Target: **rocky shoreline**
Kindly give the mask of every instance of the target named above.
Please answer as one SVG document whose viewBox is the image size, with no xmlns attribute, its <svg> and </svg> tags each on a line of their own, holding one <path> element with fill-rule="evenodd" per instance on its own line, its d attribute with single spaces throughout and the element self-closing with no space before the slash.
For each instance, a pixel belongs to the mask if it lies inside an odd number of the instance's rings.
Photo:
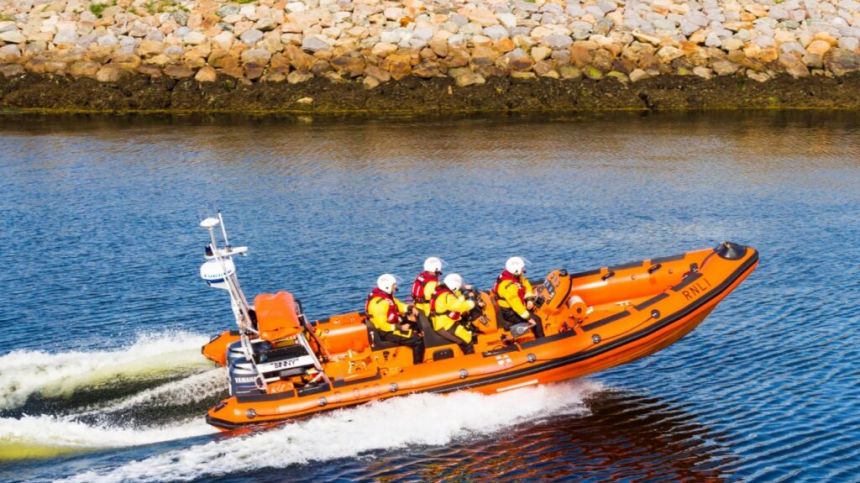
<svg viewBox="0 0 860 483">
<path fill-rule="evenodd" d="M 0 108 L 6 112 L 34 110 L 47 111 L 401 112 L 405 113 L 569 111 L 629 109 L 668 110 L 713 109 L 860 109 L 860 4 L 855 0 L 548 0 L 392 1 L 370 0 L 242 0 L 238 3 L 221 0 L 20 0 L 0 5 Z"/>
</svg>

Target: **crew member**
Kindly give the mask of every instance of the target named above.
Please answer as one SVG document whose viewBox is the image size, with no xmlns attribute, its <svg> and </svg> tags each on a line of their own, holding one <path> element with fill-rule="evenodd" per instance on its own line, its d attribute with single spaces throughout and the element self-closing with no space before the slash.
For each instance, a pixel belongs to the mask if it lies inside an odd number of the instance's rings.
<svg viewBox="0 0 860 483">
<path fill-rule="evenodd" d="M 382 341 L 410 347 L 413 352 L 413 364 L 420 364 L 424 357 L 424 345 L 423 340 L 407 321 L 407 317 L 415 316 L 414 311 L 394 296 L 397 289 L 396 278 L 390 274 L 382 274 L 377 281 L 377 287 L 368 295 L 365 308 L 369 318 L 379 337 Z"/>
<path fill-rule="evenodd" d="M 423 265 L 424 271 L 417 276 L 412 286 L 412 297 L 415 307 L 423 312 L 426 316 L 430 317 L 430 309 L 429 304 L 439 282 L 442 272 L 442 260 L 437 257 L 430 257 L 425 260 Z"/>
<path fill-rule="evenodd" d="M 519 323 L 527 323 L 531 325 L 537 338 L 545 337 L 541 319 L 535 313 L 534 294 L 531 284 L 525 276 L 525 261 L 520 257 L 511 257 L 506 262 L 505 269 L 497 279 L 493 291 L 497 299 L 501 314 L 501 325 L 509 331 L 512 325 Z"/>
<path fill-rule="evenodd" d="M 474 336 L 472 332 L 462 325 L 462 315 L 472 310 L 475 306 L 475 302 L 464 297 L 460 291 L 463 284 L 462 276 L 455 274 L 448 274 L 444 279 L 442 284 L 438 285 L 430 301 L 430 305 L 432 324 L 435 331 L 444 338 L 459 345 L 465 354 L 470 354 L 474 352 L 472 345 Z"/>
</svg>

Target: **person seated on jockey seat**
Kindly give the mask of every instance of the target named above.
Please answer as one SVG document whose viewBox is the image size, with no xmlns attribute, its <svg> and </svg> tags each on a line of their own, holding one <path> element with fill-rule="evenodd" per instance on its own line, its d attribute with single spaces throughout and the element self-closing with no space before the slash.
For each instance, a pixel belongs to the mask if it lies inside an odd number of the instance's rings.
<svg viewBox="0 0 860 483">
<path fill-rule="evenodd" d="M 444 338 L 460 345 L 465 355 L 475 352 L 472 346 L 474 334 L 462 324 L 462 316 L 475 308 L 475 302 L 464 297 L 460 290 L 463 285 L 463 281 L 460 275 L 453 273 L 445 276 L 442 284 L 438 285 L 430 301 L 430 306 L 432 325 L 435 331 Z"/>
<path fill-rule="evenodd" d="M 370 321 L 381 341 L 410 347 L 413 352 L 413 363 L 418 364 L 424 361 L 424 344 L 423 340 L 407 321 L 407 317 L 415 317 L 415 309 L 409 307 L 394 296 L 397 289 L 397 280 L 392 274 L 382 274 L 377 281 L 377 287 L 368 295 L 366 303 L 365 310 Z"/>
<path fill-rule="evenodd" d="M 499 276 L 493 288 L 493 292 L 499 305 L 501 318 L 500 323 L 507 331 L 511 326 L 518 323 L 527 323 L 531 325 L 537 338 L 545 337 L 541 319 L 535 313 L 534 293 L 530 283 L 525 276 L 525 261 L 520 257 L 511 257 L 506 261 L 505 268 Z"/>
<path fill-rule="evenodd" d="M 430 317 L 430 308 L 429 303 L 438 285 L 442 272 L 443 261 L 437 257 L 429 257 L 424 262 L 424 271 L 417 276 L 412 286 L 412 297 L 415 307 L 423 312 L 426 316 Z"/>
</svg>

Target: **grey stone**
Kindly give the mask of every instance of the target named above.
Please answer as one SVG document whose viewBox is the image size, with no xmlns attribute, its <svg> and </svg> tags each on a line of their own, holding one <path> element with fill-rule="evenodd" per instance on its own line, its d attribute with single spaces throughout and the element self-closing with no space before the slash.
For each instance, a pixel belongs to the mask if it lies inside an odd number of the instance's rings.
<svg viewBox="0 0 860 483">
<path fill-rule="evenodd" d="M 544 37 L 542 42 L 552 49 L 560 49 L 569 47 L 573 42 L 570 36 L 563 35 L 559 34 L 552 34 Z"/>
<path fill-rule="evenodd" d="M 492 25 L 483 29 L 483 34 L 488 37 L 494 40 L 499 40 L 508 36 L 508 32 L 506 28 L 500 25 Z"/>
<path fill-rule="evenodd" d="M 334 42 L 322 36 L 318 35 L 310 35 L 312 36 L 307 36 L 303 39 L 302 46 L 303 49 L 313 52 L 330 49 Z"/>
<path fill-rule="evenodd" d="M 26 38 L 20 31 L 13 30 L 0 33 L 0 40 L 7 43 L 22 43 L 26 42 Z"/>
<path fill-rule="evenodd" d="M 605 13 L 609 13 L 616 10 L 618 6 L 616 2 L 611 0 L 599 0 L 597 4 L 598 8 L 599 8 Z"/>
<path fill-rule="evenodd" d="M 254 29 L 250 29 L 240 34 L 240 40 L 248 45 L 253 45 L 263 38 L 263 34 L 260 30 Z"/>
<path fill-rule="evenodd" d="M 670 31 L 675 30 L 676 26 L 675 22 L 667 19 L 660 19 L 651 23 L 656 29 Z"/>
<path fill-rule="evenodd" d="M 839 39 L 838 44 L 840 48 L 845 50 L 854 51 L 858 49 L 858 42 L 859 44 L 858 38 L 852 37 L 843 37 Z"/>
<path fill-rule="evenodd" d="M 234 15 L 239 13 L 240 9 L 239 5 L 231 4 L 225 4 L 220 7 L 216 10 L 216 14 L 220 17 L 225 17 L 229 15 Z"/>
<path fill-rule="evenodd" d="M 719 47 L 722 45 L 722 41 L 716 33 L 710 32 L 707 36 L 705 41 L 705 45 L 709 47 Z"/>
<path fill-rule="evenodd" d="M 459 27 L 462 27 L 468 24 L 469 22 L 468 18 L 463 15 L 459 14 L 453 14 L 449 17 L 449 21 L 453 22 L 455 24 Z"/>
<path fill-rule="evenodd" d="M 54 36 L 53 43 L 58 45 L 61 44 L 74 44 L 78 41 L 78 37 L 75 31 L 67 30 L 61 30 Z"/>
<path fill-rule="evenodd" d="M 173 11 L 172 16 L 177 23 L 178 24 L 183 26 L 186 25 L 189 17 L 188 13 L 182 10 L 178 10 L 174 12 Z"/>
<path fill-rule="evenodd" d="M 597 6 L 595 5 L 585 6 L 585 11 L 590 14 L 594 16 L 595 19 L 599 19 L 604 17 L 605 14 L 604 11 Z"/>
</svg>

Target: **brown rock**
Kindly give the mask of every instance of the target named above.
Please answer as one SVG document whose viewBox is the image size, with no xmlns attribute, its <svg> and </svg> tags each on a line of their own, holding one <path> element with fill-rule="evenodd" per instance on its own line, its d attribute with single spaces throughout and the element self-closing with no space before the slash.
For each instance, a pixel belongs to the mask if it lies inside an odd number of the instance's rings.
<svg viewBox="0 0 860 483">
<path fill-rule="evenodd" d="M 505 37 L 493 43 L 493 48 L 500 53 L 506 53 L 512 51 L 516 47 L 512 39 L 508 38 L 509 37 Z"/>
<path fill-rule="evenodd" d="M 305 82 L 313 78 L 313 75 L 307 72 L 293 71 L 287 76 L 287 80 L 289 84 L 297 84 Z"/>
<path fill-rule="evenodd" d="M 201 82 L 215 82 L 217 79 L 217 73 L 213 67 L 206 65 L 199 70 L 194 77 L 196 81 Z"/>
<path fill-rule="evenodd" d="M 117 67 L 109 64 L 102 67 L 97 71 L 96 75 L 96 79 L 100 82 L 110 83 L 119 81 L 121 77 L 122 71 Z"/>
<path fill-rule="evenodd" d="M 787 73 L 796 79 L 810 76 L 808 69 L 805 64 L 796 53 L 785 53 L 779 57 L 779 63 Z"/>
<path fill-rule="evenodd" d="M 321 77 L 331 70 L 331 66 L 329 62 L 324 60 L 318 59 L 314 63 L 311 67 L 310 71 L 314 76 Z"/>
<path fill-rule="evenodd" d="M 451 33 L 443 30 L 440 30 L 435 33 L 430 41 L 429 45 L 432 50 L 440 57 L 446 57 L 448 53 L 448 37 L 450 37 Z"/>
<path fill-rule="evenodd" d="M 176 63 L 167 65 L 163 70 L 164 74 L 172 78 L 178 79 L 191 77 L 194 75 L 194 71 L 186 65 L 180 63 Z"/>
<path fill-rule="evenodd" d="M 465 68 L 465 72 L 458 73 L 454 76 L 455 82 L 458 87 L 467 87 L 473 85 L 483 85 L 486 81 L 484 77 Z"/>
<path fill-rule="evenodd" d="M 355 56 L 349 56 L 344 55 L 333 58 L 330 63 L 336 71 L 349 77 L 357 77 L 363 74 L 365 67 L 365 62 L 362 58 Z"/>
<path fill-rule="evenodd" d="M 537 75 L 542 77 L 559 78 L 560 76 L 554 65 L 551 61 L 546 60 L 542 60 L 535 63 L 533 69 Z"/>
<path fill-rule="evenodd" d="M 492 65 L 499 56 L 499 52 L 493 48 L 488 46 L 483 45 L 474 48 L 471 53 L 471 63 L 474 65 Z"/>
<path fill-rule="evenodd" d="M 76 78 L 84 77 L 91 78 L 96 78 L 96 75 L 101 66 L 95 62 L 87 61 L 80 61 L 72 64 L 69 68 L 69 74 Z"/>
<path fill-rule="evenodd" d="M 429 78 L 443 76 L 437 64 L 429 61 L 426 61 L 421 63 L 412 70 L 412 75 L 423 78 Z"/>
<path fill-rule="evenodd" d="M 739 66 L 733 62 L 726 60 L 721 60 L 713 63 L 712 66 L 713 69 L 716 74 L 721 76 L 734 74 L 739 68 Z"/>
<path fill-rule="evenodd" d="M 158 66 L 147 64 L 141 64 L 137 70 L 138 73 L 149 76 L 154 78 L 161 77 L 162 74 L 161 70 Z"/>
<path fill-rule="evenodd" d="M 407 76 L 411 73 L 411 64 L 412 56 L 407 53 L 395 53 L 387 56 L 383 61 L 381 66 L 388 71 L 395 80 L 399 80 Z"/>
<path fill-rule="evenodd" d="M 142 40 L 138 45 L 136 49 L 138 55 L 142 57 L 147 57 L 159 54 L 163 52 L 164 48 L 163 44 L 160 42 L 149 40 Z"/>
<path fill-rule="evenodd" d="M 571 63 L 578 67 L 582 67 L 591 63 L 592 59 L 592 51 L 596 49 L 596 45 L 592 43 L 591 44 L 580 41 L 576 41 L 569 47 L 570 53 Z"/>
<path fill-rule="evenodd" d="M 469 64 L 470 60 L 470 55 L 468 51 L 461 47 L 453 48 L 453 47 L 449 49 L 449 54 L 443 61 L 443 65 L 449 68 L 463 67 Z"/>
<path fill-rule="evenodd" d="M 831 44 L 824 40 L 818 40 L 811 42 L 805 49 L 811 54 L 822 56 L 828 52 L 831 48 Z"/>
<path fill-rule="evenodd" d="M 825 42 L 829 44 L 830 46 L 835 47 L 838 43 L 838 39 L 833 36 L 827 32 L 822 31 L 815 34 L 813 37 L 814 40 L 820 40 Z"/>
<path fill-rule="evenodd" d="M 23 66 L 19 64 L 15 63 L 16 64 L 5 64 L 0 67 L 0 74 L 7 78 L 16 76 L 24 74 L 25 70 Z"/>
<path fill-rule="evenodd" d="M 826 63 L 829 70 L 838 76 L 842 76 L 852 72 L 860 71 L 860 54 L 846 49 L 837 48 L 830 51 Z"/>
<path fill-rule="evenodd" d="M 260 79 L 263 75 L 265 70 L 265 66 L 254 62 L 250 62 L 243 65 L 244 69 L 244 74 L 247 79 L 252 80 Z"/>
<path fill-rule="evenodd" d="M 306 53 L 300 48 L 294 45 L 289 45 L 284 48 L 283 55 L 288 59 L 291 66 L 297 70 L 302 71 L 309 71 L 316 59 L 312 56 Z"/>
<path fill-rule="evenodd" d="M 370 76 L 367 77 L 366 76 L 362 82 L 362 83 L 365 89 L 370 90 L 371 90 L 379 86 L 380 82 L 379 80 L 374 77 Z"/>
<path fill-rule="evenodd" d="M 369 64 L 365 69 L 365 74 L 376 79 L 381 82 L 385 82 L 389 81 L 391 77 L 389 73 L 375 65 Z"/>
</svg>

